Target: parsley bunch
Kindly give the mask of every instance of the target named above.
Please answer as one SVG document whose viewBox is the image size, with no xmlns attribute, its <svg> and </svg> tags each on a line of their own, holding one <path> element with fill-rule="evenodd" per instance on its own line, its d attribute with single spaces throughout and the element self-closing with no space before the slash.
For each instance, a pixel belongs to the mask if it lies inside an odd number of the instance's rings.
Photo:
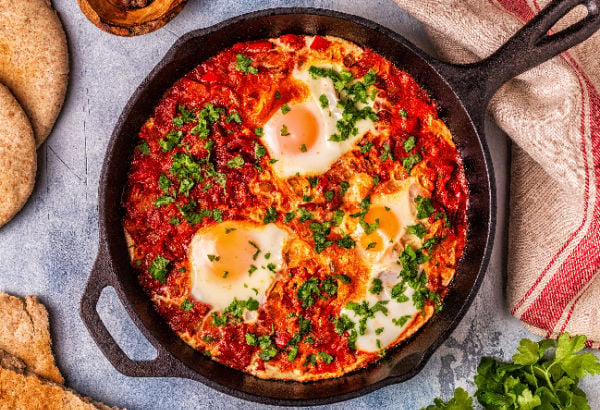
<svg viewBox="0 0 600 410">
<path fill-rule="evenodd" d="M 558 341 L 547 339 L 536 342 L 526 339 L 521 340 L 517 352 L 512 358 L 513 362 L 505 363 L 489 357 L 482 358 L 478 367 L 475 382 L 477 389 L 475 396 L 484 409 L 500 409 L 504 410 L 519 409 L 531 410 L 536 409 L 570 409 L 577 410 L 590 409 L 585 393 L 578 386 L 579 380 L 587 374 L 600 374 L 600 361 L 591 353 L 579 353 L 585 346 L 586 336 L 575 336 L 571 338 L 567 332 L 559 336 Z M 472 399 L 463 389 L 459 388 L 454 391 L 454 397 L 446 403 L 437 397 L 433 404 L 423 409 L 429 410 L 444 409 L 460 410 L 473 408 Z"/>
</svg>

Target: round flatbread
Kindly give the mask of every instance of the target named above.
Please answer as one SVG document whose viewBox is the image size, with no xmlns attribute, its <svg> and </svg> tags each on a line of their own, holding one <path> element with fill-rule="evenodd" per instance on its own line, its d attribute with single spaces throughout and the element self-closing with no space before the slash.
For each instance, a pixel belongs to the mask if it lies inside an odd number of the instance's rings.
<svg viewBox="0 0 600 410">
<path fill-rule="evenodd" d="M 23 109 L 7 88 L 0 84 L 0 136 L 0 227 L 7 223 L 24 205 L 32 192 L 35 182 L 37 157 L 35 141 L 33 131 L 29 121 Z"/>
<path fill-rule="evenodd" d="M 10 89 L 28 115 L 34 130 L 37 147 L 43 142 L 50 132 L 62 106 L 67 86 L 69 65 L 66 38 L 59 18 L 47 0 L 0 0 L 0 81 Z"/>
</svg>

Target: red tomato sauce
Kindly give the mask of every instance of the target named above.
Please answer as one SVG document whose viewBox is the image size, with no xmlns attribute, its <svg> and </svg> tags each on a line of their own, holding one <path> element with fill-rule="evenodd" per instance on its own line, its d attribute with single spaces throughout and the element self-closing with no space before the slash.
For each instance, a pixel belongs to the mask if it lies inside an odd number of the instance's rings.
<svg viewBox="0 0 600 410">
<path fill-rule="evenodd" d="M 132 258 L 140 283 L 153 300 L 158 311 L 178 334 L 201 351 L 216 353 L 215 359 L 236 369 L 247 370 L 255 353 L 265 349 L 247 342 L 247 333 L 269 336 L 277 351 L 276 356 L 266 361 L 284 373 L 297 369 L 314 374 L 342 374 L 360 358 L 364 359 L 361 366 L 378 358 L 376 353 L 357 352 L 349 347 L 349 333 L 338 334 L 330 318 L 338 316 L 340 307 L 335 297 L 322 292 L 311 307 L 304 307 L 296 296 L 298 285 L 314 276 L 324 281 L 328 274 L 318 268 L 291 269 L 282 276 L 267 305 L 259 308 L 257 321 L 252 325 L 232 320 L 227 326 L 215 326 L 207 319 L 212 307 L 189 297 L 190 280 L 187 253 L 191 239 L 198 229 L 221 221 L 245 219 L 251 211 L 268 207 L 249 187 L 269 165 L 269 156 L 257 159 L 255 153 L 256 143 L 260 141 L 254 130 L 262 126 L 268 117 L 294 96 L 294 89 L 286 86 L 281 73 L 292 70 L 295 64 L 294 51 L 306 47 L 305 36 L 285 35 L 279 39 L 289 50 L 276 49 L 271 41 L 240 43 L 201 64 L 174 84 L 157 105 L 153 115 L 139 131 L 140 144 L 135 151 L 123 200 L 125 211 L 124 228 L 133 242 Z M 359 61 L 344 58 L 347 69 L 359 79 L 373 69 L 377 74 L 376 86 L 380 97 L 389 100 L 393 109 L 378 112 L 379 121 L 390 128 L 390 137 L 386 140 L 394 161 L 380 161 L 384 144 L 376 144 L 369 152 L 351 151 L 354 160 L 384 183 L 396 172 L 403 159 L 414 153 L 420 154 L 426 166 L 420 175 L 434 186 L 431 199 L 436 212 L 428 218 L 433 224 L 442 212 L 449 221 L 441 228 L 442 243 L 454 244 L 454 266 L 460 257 L 465 242 L 468 190 L 460 156 L 456 148 L 422 126 L 427 117 L 437 118 L 437 106 L 410 75 L 394 66 L 372 50 L 366 49 Z M 333 168 L 319 178 L 314 192 L 319 195 L 333 190 L 332 200 L 323 204 L 309 204 L 305 207 L 316 213 L 336 209 L 342 202 L 340 186 L 344 176 Z M 188 193 L 181 193 L 182 184 L 172 172 L 177 155 L 184 155 L 201 164 L 200 176 Z M 199 123 L 195 116 L 208 105 L 224 110 L 216 121 L 208 123 L 209 138 L 200 138 L 194 131 Z M 299 348 L 298 360 L 289 360 L 290 341 L 299 331 L 299 317 L 310 320 L 310 329 L 297 344 Z M 169 261 L 164 282 L 153 276 L 151 266 L 159 255 Z M 444 293 L 440 274 L 427 272 L 431 291 Z M 324 53 L 332 46 L 328 39 L 317 36 L 309 48 Z M 181 132 L 181 139 L 165 152 L 162 145 L 170 132 Z M 192 223 L 186 220 L 186 206 L 196 213 L 206 211 L 212 214 Z M 182 115 L 180 107 L 193 112 L 194 120 L 175 124 Z M 415 146 L 408 154 L 402 143 L 412 136 L 416 138 Z M 240 54 L 254 62 L 245 71 L 237 60 Z M 171 184 L 166 190 L 160 185 L 161 174 L 167 176 Z M 227 166 L 239 156 L 244 160 L 240 168 Z M 298 228 L 310 241 L 312 237 L 306 227 L 309 221 Z M 265 360 L 258 358 L 256 370 L 265 369 Z M 447 258 L 440 249 L 432 254 L 437 258 Z M 170 197 L 164 205 L 156 205 L 160 197 Z M 236 113 L 241 116 L 241 124 L 229 117 Z M 268 105 L 257 112 L 256 107 L 263 103 Z M 268 68 L 276 61 L 277 71 Z M 283 213 L 278 213 L 278 223 L 283 220 Z M 338 281 L 338 289 L 348 285 Z M 335 359 L 328 364 L 327 354 Z"/>
</svg>

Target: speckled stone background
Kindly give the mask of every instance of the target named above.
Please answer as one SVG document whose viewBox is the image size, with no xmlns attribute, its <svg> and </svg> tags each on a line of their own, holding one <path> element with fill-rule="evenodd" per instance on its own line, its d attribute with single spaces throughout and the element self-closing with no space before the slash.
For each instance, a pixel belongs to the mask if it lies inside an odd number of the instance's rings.
<svg viewBox="0 0 600 410">
<path fill-rule="evenodd" d="M 132 92 L 179 36 L 193 29 L 209 26 L 235 15 L 259 9 L 280 6 L 309 6 L 333 9 L 362 16 L 395 30 L 426 50 L 431 50 L 421 26 L 389 0 L 273 1 L 191 0 L 178 17 L 157 32 L 136 38 L 121 38 L 101 32 L 80 13 L 75 0 L 52 0 L 66 29 L 71 55 L 71 76 L 65 106 L 52 134 L 39 151 L 39 169 L 37 183 L 31 200 L 13 221 L 0 230 L 0 290 L 22 296 L 35 293 L 49 307 L 56 359 L 70 387 L 112 405 L 136 409 L 252 408 L 260 406 L 224 395 L 193 381 L 169 378 L 129 378 L 118 373 L 104 357 L 90 337 L 79 316 L 79 301 L 97 251 L 97 186 L 105 148 L 117 118 Z M 474 392 L 472 380 L 480 356 L 489 355 L 509 359 L 522 337 L 533 337 L 507 311 L 503 296 L 505 267 L 507 139 L 499 130 L 490 124 L 487 135 L 496 169 L 499 198 L 498 228 L 492 260 L 480 292 L 462 323 L 436 353 L 418 376 L 402 384 L 390 386 L 360 398 L 330 406 L 336 408 L 375 408 L 416 409 L 428 404 L 438 395 L 448 397 L 457 385 Z M 130 321 L 112 289 L 105 289 L 98 308 L 107 326 L 126 352 L 134 359 L 152 359 L 155 353 Z M 582 387 L 588 394 L 593 408 L 600 408 L 600 377 L 586 379 Z"/>
</svg>

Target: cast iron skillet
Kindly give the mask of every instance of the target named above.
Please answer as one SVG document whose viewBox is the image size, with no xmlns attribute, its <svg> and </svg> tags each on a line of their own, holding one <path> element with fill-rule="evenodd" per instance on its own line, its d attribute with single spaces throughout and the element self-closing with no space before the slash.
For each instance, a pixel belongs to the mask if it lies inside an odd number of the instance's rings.
<svg viewBox="0 0 600 410">
<path fill-rule="evenodd" d="M 553 2 L 491 56 L 475 64 L 457 66 L 434 60 L 396 33 L 365 19 L 328 10 L 287 8 L 259 11 L 234 18 L 209 28 L 190 32 L 179 39 L 133 94 L 118 121 L 107 149 L 99 186 L 99 252 L 81 301 L 81 315 L 92 336 L 109 361 L 122 373 L 130 376 L 183 377 L 199 381 L 218 390 L 247 400 L 280 405 L 309 405 L 330 403 L 359 396 L 390 384 L 404 381 L 417 374 L 462 318 L 477 292 L 488 263 L 494 234 L 496 209 L 494 176 L 489 154 L 483 135 L 486 107 L 495 90 L 509 79 L 586 39 L 600 27 L 599 0 L 562 0 Z M 442 116 L 452 132 L 463 160 L 469 189 L 467 242 L 454 281 L 445 298 L 443 310 L 432 318 L 426 326 L 379 363 L 335 379 L 306 383 L 262 380 L 214 362 L 186 345 L 155 311 L 148 297 L 138 284 L 136 273 L 130 266 L 122 225 L 124 213 L 121 199 L 139 130 L 165 91 L 178 79 L 208 58 L 238 42 L 279 36 L 286 33 L 338 36 L 375 50 L 412 75 L 440 105 Z M 155 360 L 135 361 L 128 358 L 114 341 L 97 313 L 96 306 L 102 290 L 109 285 L 114 288 L 132 319 L 158 352 Z M 548 30 L 563 16 L 578 4 L 584 4 L 588 11 L 586 18 L 561 32 L 549 35 Z"/>
</svg>

